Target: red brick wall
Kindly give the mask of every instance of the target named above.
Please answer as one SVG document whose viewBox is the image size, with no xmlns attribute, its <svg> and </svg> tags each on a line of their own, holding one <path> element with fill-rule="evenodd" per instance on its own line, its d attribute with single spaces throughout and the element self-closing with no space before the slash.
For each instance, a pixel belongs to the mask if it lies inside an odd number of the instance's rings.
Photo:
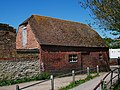
<svg viewBox="0 0 120 90">
<path fill-rule="evenodd" d="M 84 48 L 70 47 L 54 46 L 41 46 L 42 50 L 41 54 L 42 54 L 41 58 L 43 63 L 44 63 L 44 67 L 45 71 L 51 71 L 49 72 L 54 71 L 52 72 L 61 71 L 70 71 L 74 69 L 75 70 L 79 70 L 83 68 L 90 67 L 96 67 L 98 65 L 104 67 L 102 66 L 107 67 L 108 67 L 106 61 L 108 61 L 108 58 L 107 49 L 103 49 L 103 51 L 100 50 L 102 49 L 91 48 L 87 49 L 89 48 Z M 69 54 L 78 54 L 78 61 L 76 62 L 70 63 L 69 60 Z M 99 60 L 99 54 L 102 53 L 103 57 L 104 60 Z M 88 53 L 85 52 L 87 51 Z"/>
<path fill-rule="evenodd" d="M 107 66 L 108 62 L 108 53 L 104 51 L 99 51 L 101 52 L 91 52 L 90 57 L 91 55 L 92 63 L 91 61 L 92 65 L 92 66 L 96 66 L 97 65 L 102 66 L 104 66 L 102 67 Z M 101 61 L 99 58 L 99 54 L 102 54 L 103 59 Z"/>
<path fill-rule="evenodd" d="M 35 37 L 34 33 L 33 33 L 29 24 L 26 25 L 27 30 L 26 28 L 27 32 L 27 43 L 24 48 L 22 45 L 22 26 L 19 27 L 16 39 L 16 49 L 28 49 L 35 48 L 39 48 L 39 43 L 38 43 L 36 38 Z"/>
<path fill-rule="evenodd" d="M 42 59 L 44 63 L 44 66 L 46 67 L 44 67 L 46 71 L 64 71 L 68 70 L 77 69 L 79 68 L 80 70 L 80 60 L 81 62 L 80 57 L 80 53 L 76 52 L 69 52 L 71 53 L 68 52 L 54 52 L 48 53 L 50 52 L 44 52 L 44 54 L 42 58 Z M 78 54 L 78 58 L 79 57 L 77 62 L 69 62 L 69 55 L 70 53 Z"/>
<path fill-rule="evenodd" d="M 110 65 L 118 65 L 118 63 L 117 59 L 110 59 L 109 62 Z"/>
</svg>

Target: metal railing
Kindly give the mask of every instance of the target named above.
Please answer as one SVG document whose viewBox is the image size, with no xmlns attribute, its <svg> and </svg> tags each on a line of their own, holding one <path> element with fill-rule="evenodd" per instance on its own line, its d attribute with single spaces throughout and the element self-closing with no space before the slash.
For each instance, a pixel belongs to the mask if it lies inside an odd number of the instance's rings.
<svg viewBox="0 0 120 90">
<path fill-rule="evenodd" d="M 92 68 L 86 67 L 88 68 L 78 71 L 74 71 L 73 69 L 71 73 L 63 74 L 55 77 L 54 78 L 52 74 L 50 77 L 50 79 L 44 80 L 38 82 L 24 87 L 20 88 L 19 85 L 16 85 L 16 90 L 22 90 L 36 85 L 47 81 L 51 81 L 51 85 L 49 86 L 51 86 L 51 90 L 54 90 L 54 79 L 67 76 L 72 76 L 72 81 L 70 82 L 75 82 L 75 75 L 84 74 L 82 73 L 89 75 L 90 75 L 91 72 L 97 72 L 95 73 L 99 74 L 99 68 L 97 64 L 97 67 Z"/>
<path fill-rule="evenodd" d="M 108 90 L 113 89 L 115 84 L 119 82 L 120 78 L 120 67 L 116 68 L 115 69 L 110 71 L 100 82 L 101 83 L 97 83 L 99 84 L 92 90 Z"/>
</svg>

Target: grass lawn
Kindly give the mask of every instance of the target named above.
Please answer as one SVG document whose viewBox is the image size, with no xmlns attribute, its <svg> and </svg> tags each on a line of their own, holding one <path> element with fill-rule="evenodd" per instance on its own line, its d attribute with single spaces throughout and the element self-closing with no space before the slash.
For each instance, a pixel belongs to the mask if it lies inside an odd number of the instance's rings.
<svg viewBox="0 0 120 90">
<path fill-rule="evenodd" d="M 88 81 L 100 75 L 96 74 L 94 76 L 90 75 L 88 76 L 84 79 L 78 80 L 74 82 L 73 82 L 68 85 L 64 87 L 62 87 L 58 90 L 67 90 L 71 89 L 75 87 Z"/>
<path fill-rule="evenodd" d="M 115 90 L 120 90 L 120 82 L 118 86 L 113 89 Z"/>
</svg>

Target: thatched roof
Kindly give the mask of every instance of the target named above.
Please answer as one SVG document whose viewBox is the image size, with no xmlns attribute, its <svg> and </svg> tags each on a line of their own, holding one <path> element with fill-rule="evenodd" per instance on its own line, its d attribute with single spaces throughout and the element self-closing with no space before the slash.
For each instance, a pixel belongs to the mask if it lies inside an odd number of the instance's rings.
<svg viewBox="0 0 120 90">
<path fill-rule="evenodd" d="M 84 24 L 76 22 L 69 21 L 57 19 L 49 17 L 34 15 L 32 15 L 32 16 L 22 23 L 21 25 L 29 23 L 38 41 L 41 45 L 52 45 L 69 46 L 73 46 L 90 47 L 107 47 L 105 43 L 98 33 L 92 29 L 88 26 Z"/>
</svg>

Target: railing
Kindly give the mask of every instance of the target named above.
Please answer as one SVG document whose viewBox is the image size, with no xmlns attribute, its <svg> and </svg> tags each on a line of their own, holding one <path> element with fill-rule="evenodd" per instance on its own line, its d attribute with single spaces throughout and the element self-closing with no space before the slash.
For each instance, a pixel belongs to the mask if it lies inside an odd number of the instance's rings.
<svg viewBox="0 0 120 90">
<path fill-rule="evenodd" d="M 119 82 L 120 78 L 120 67 L 119 67 L 115 69 L 110 71 L 100 82 L 101 83 L 97 83 L 99 84 L 92 90 L 109 90 L 115 87 L 114 86 L 114 85 Z"/>
<path fill-rule="evenodd" d="M 84 74 L 82 73 L 89 75 L 90 75 L 91 72 L 97 72 L 98 75 L 99 73 L 99 67 L 97 66 L 98 67 L 90 68 L 88 67 L 85 69 L 78 71 L 75 72 L 73 69 L 71 73 L 69 73 L 65 74 L 54 77 L 53 76 L 52 74 L 50 77 L 50 79 L 44 80 L 38 82 L 24 87 L 20 88 L 19 85 L 16 85 L 16 90 L 22 90 L 36 85 L 47 81 L 51 81 L 51 86 L 50 84 L 51 88 L 50 90 L 54 90 L 55 86 L 54 88 L 54 79 L 67 76 L 72 76 L 72 81 L 70 82 L 75 82 L 75 75 Z"/>
</svg>

